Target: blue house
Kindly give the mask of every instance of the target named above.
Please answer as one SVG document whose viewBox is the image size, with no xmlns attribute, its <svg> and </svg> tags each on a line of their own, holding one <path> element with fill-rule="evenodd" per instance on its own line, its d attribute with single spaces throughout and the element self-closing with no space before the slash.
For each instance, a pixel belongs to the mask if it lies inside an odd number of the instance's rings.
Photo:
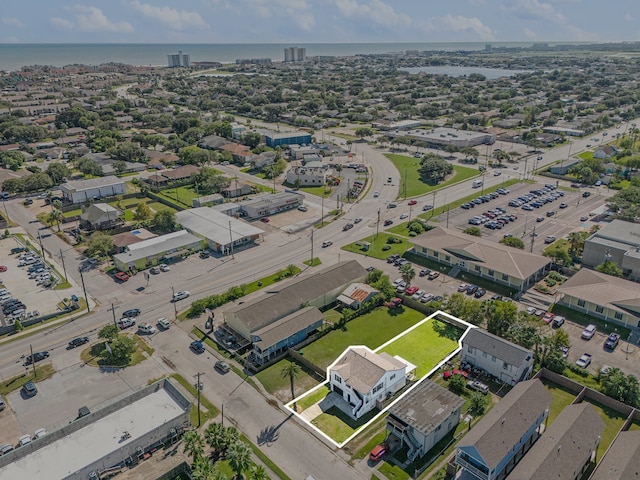
<svg viewBox="0 0 640 480">
<path fill-rule="evenodd" d="M 552 397 L 540 381 L 535 379 L 518 383 L 459 443 L 456 450 L 455 464 L 467 474 L 466 478 L 472 478 L 482 480 L 504 480 L 542 434 L 542 425 L 548 417 Z"/>
<path fill-rule="evenodd" d="M 297 132 L 293 132 L 273 133 L 265 134 L 265 141 L 266 145 L 272 148 L 279 146 L 294 144 L 308 144 L 312 142 L 311 134 L 303 131 L 299 131 Z"/>
</svg>

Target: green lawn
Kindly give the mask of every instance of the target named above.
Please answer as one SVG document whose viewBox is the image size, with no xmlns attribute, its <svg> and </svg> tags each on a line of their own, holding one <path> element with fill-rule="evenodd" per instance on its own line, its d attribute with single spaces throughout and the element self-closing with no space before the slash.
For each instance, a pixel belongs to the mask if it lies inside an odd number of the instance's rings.
<svg viewBox="0 0 640 480">
<path fill-rule="evenodd" d="M 298 412 L 303 411 L 313 405 L 314 405 L 326 397 L 330 392 L 329 387 L 326 385 L 306 396 L 297 402 L 297 406 Z"/>
<path fill-rule="evenodd" d="M 282 369 L 291 361 L 289 357 L 278 362 L 257 373 L 255 377 L 263 386 L 268 392 L 279 397 L 281 401 L 287 402 L 292 401 L 290 387 L 290 382 L 288 377 L 283 378 L 281 374 Z M 311 389 L 320 383 L 316 376 L 300 364 L 301 372 L 294 382 L 294 389 L 296 397 Z"/>
<path fill-rule="evenodd" d="M 392 356 L 399 356 L 416 366 L 416 377 L 421 378 L 434 368 L 439 362 L 458 347 L 457 339 L 452 338 L 448 335 L 446 336 L 441 333 L 444 323 L 433 319 L 423 323 L 418 327 L 412 330 L 383 348 L 381 350 Z M 458 330 L 458 338 L 463 332 Z"/>
<path fill-rule="evenodd" d="M 605 423 L 605 428 L 602 434 L 600 444 L 601 452 L 605 452 L 613 441 L 621 428 L 625 420 L 625 416 L 611 409 L 593 401 L 585 400 L 593 406 Z"/>
<path fill-rule="evenodd" d="M 368 256 L 379 259 L 384 259 L 393 254 L 397 254 L 401 255 L 413 246 L 412 244 L 405 239 L 384 232 L 380 232 L 376 239 L 374 235 L 362 239 L 357 242 L 346 245 L 342 247 L 343 250 Z M 400 239 L 401 243 L 396 243 L 388 244 L 386 240 L 390 237 L 394 237 Z M 361 246 L 363 242 L 368 242 L 370 245 L 369 250 L 364 250 L 362 246 Z M 385 250 L 382 249 L 387 246 L 391 247 L 389 249 Z"/>
<path fill-rule="evenodd" d="M 331 187 L 323 186 L 317 186 L 315 187 L 300 187 L 299 190 L 303 192 L 315 195 L 321 197 L 328 198 L 331 194 L 333 190 Z M 293 188 L 293 186 L 289 186 L 289 188 Z"/>
<path fill-rule="evenodd" d="M 400 182 L 399 195 L 409 197 L 419 196 L 443 188 L 447 186 L 479 175 L 479 170 L 453 164 L 454 174 L 444 181 L 436 185 L 430 185 L 422 181 L 418 172 L 421 160 L 416 158 L 403 155 L 393 154 L 386 154 L 385 156 L 390 159 L 400 174 Z M 405 188 L 405 179 L 406 181 L 406 191 Z"/>
<path fill-rule="evenodd" d="M 585 151 L 581 153 L 578 156 L 584 160 L 589 160 L 593 158 L 593 152 L 591 151 Z"/>
<path fill-rule="evenodd" d="M 82 211 L 81 209 L 75 209 L 65 212 L 63 212 L 63 216 L 66 218 L 70 218 L 72 217 L 81 215 Z"/>
<path fill-rule="evenodd" d="M 563 409 L 574 401 L 576 396 L 573 392 L 562 387 L 561 386 L 546 379 L 541 379 L 546 388 L 552 396 L 552 400 L 550 408 L 549 419 L 549 426 Z"/>
<path fill-rule="evenodd" d="M 167 210 L 173 213 L 177 213 L 177 210 L 173 208 L 159 202 L 150 202 L 147 204 L 154 212 L 158 212 L 163 210 Z"/>
<path fill-rule="evenodd" d="M 201 193 L 196 193 L 194 187 L 190 185 L 186 185 L 175 188 L 168 188 L 156 193 L 157 195 L 167 199 L 173 202 L 176 202 L 184 205 L 188 207 L 192 207 L 192 200 L 199 197 L 204 195 Z"/>
<path fill-rule="evenodd" d="M 410 478 L 409 474 L 405 471 L 400 468 L 399 466 L 393 465 L 387 462 L 383 462 L 379 468 L 380 472 L 385 475 L 388 480 L 406 480 Z"/>
<path fill-rule="evenodd" d="M 314 419 L 310 422 L 334 440 L 339 443 L 344 441 L 378 414 L 379 410 L 375 408 L 356 421 L 349 416 L 337 407 L 332 407 Z"/>
<path fill-rule="evenodd" d="M 394 337 L 422 320 L 425 316 L 420 312 L 404 307 L 391 311 L 387 308 L 381 307 L 367 314 L 361 316 L 347 323 L 344 330 L 338 329 L 331 332 L 301 350 L 305 357 L 319 367 L 325 368 L 333 362 L 349 345 L 365 345 L 374 350 Z"/>
</svg>

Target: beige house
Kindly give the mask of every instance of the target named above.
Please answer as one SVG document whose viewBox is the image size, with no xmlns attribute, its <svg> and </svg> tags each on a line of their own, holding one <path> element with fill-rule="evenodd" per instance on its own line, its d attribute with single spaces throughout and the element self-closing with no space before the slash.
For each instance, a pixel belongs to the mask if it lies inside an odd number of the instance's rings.
<svg viewBox="0 0 640 480">
<path fill-rule="evenodd" d="M 120 218 L 121 211 L 105 203 L 95 203 L 84 208 L 80 216 L 81 224 L 83 228 L 93 230 L 103 230 L 113 228 L 121 225 L 125 222 Z"/>
</svg>

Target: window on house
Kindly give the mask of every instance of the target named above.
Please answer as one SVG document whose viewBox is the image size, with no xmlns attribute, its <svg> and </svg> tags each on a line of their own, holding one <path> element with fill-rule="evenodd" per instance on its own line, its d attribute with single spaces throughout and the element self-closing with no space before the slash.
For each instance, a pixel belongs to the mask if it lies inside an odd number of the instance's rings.
<svg viewBox="0 0 640 480">
<path fill-rule="evenodd" d="M 390 376 L 390 380 L 393 380 L 396 376 L 396 374 L 394 374 Z"/>
<path fill-rule="evenodd" d="M 383 384 L 378 384 L 380 385 L 375 386 L 373 390 L 373 394 L 377 393 L 379 391 L 383 388 Z"/>
<path fill-rule="evenodd" d="M 436 258 L 440 257 L 439 256 L 439 252 L 435 251 L 434 250 L 433 256 Z"/>
<path fill-rule="evenodd" d="M 485 352 L 482 353 L 483 358 L 487 358 L 487 353 Z"/>
<path fill-rule="evenodd" d="M 488 275 L 490 276 L 494 276 L 495 273 L 494 270 L 488 270 Z"/>
<path fill-rule="evenodd" d="M 334 375 L 334 379 L 337 383 L 341 383 L 341 379 L 338 375 Z"/>
<path fill-rule="evenodd" d="M 496 363 L 494 362 L 496 362 L 496 357 L 494 356 L 492 356 L 492 362 Z"/>
<path fill-rule="evenodd" d="M 474 269 L 476 272 L 480 272 L 481 270 L 480 266 L 476 265 L 475 267 L 474 265 Z"/>
<path fill-rule="evenodd" d="M 585 301 L 583 300 L 578 300 L 577 304 L 579 305 L 577 306 L 584 307 L 585 305 Z"/>
<path fill-rule="evenodd" d="M 624 315 L 620 312 L 616 312 L 615 315 L 615 319 L 620 320 L 622 320 L 623 316 Z"/>
<path fill-rule="evenodd" d="M 596 312 L 599 313 L 603 313 L 603 307 L 601 306 L 596 306 Z"/>
<path fill-rule="evenodd" d="M 445 261 L 449 262 L 451 261 L 451 257 L 449 255 L 445 255 Z"/>
<path fill-rule="evenodd" d="M 508 370 L 510 367 L 510 365 L 509 364 L 505 362 L 504 364 L 503 362 L 503 368 L 504 370 Z"/>
<path fill-rule="evenodd" d="M 468 348 L 468 352 L 472 354 L 474 353 L 474 349 L 473 347 L 469 345 Z"/>
<path fill-rule="evenodd" d="M 502 274 L 502 279 L 503 281 L 507 281 L 509 280 L 509 276 L 506 274 Z"/>
</svg>

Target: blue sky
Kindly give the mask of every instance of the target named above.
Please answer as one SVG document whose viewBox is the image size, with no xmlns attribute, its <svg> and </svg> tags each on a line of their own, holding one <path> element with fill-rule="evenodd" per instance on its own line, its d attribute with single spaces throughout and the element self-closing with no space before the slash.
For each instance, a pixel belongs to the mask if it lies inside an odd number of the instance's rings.
<svg viewBox="0 0 640 480">
<path fill-rule="evenodd" d="M 638 0 L 180 0 L 5 0 L 0 11 L 0 43 L 287 43 L 363 42 L 574 41 L 640 41 L 640 12 Z"/>
</svg>

